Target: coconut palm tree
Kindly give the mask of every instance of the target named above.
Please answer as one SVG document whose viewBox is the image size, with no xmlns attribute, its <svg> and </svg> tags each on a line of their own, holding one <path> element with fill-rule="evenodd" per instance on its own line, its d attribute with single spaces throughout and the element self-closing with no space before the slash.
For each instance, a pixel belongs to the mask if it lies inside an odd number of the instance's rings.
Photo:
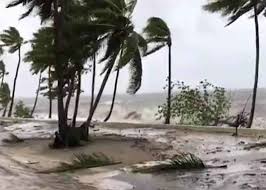
<svg viewBox="0 0 266 190">
<path fill-rule="evenodd" d="M 147 46 L 146 42 L 142 36 L 134 30 L 134 26 L 132 22 L 131 17 L 137 2 L 136 0 L 132 0 L 127 2 L 123 0 L 103 0 L 103 9 L 93 10 L 95 20 L 89 24 L 95 27 L 95 28 L 105 26 L 105 30 L 103 30 L 102 34 L 105 35 L 107 46 L 104 57 L 99 62 L 106 62 L 102 74 L 105 74 L 99 91 L 96 97 L 95 101 L 93 105 L 92 110 L 87 119 L 86 125 L 89 126 L 92 118 L 99 102 L 101 98 L 103 91 L 113 68 L 117 69 L 121 69 L 125 66 L 129 64 L 129 68 L 131 72 L 130 81 L 128 89 L 128 93 L 134 94 L 138 91 L 141 86 L 142 72 L 142 63 L 141 54 L 147 51 Z M 122 51 L 122 54 L 119 60 L 117 59 Z"/>
<path fill-rule="evenodd" d="M 13 108 L 14 101 L 15 95 L 17 78 L 19 73 L 19 70 L 21 62 L 21 47 L 24 43 L 24 40 L 20 35 L 19 31 L 14 27 L 10 27 L 9 29 L 5 30 L 4 31 L 0 36 L 0 40 L 2 41 L 3 45 L 9 48 L 8 52 L 14 54 L 12 53 L 18 52 L 18 62 L 16 71 L 14 79 L 13 86 L 12 94 L 10 106 L 8 114 L 8 117 L 11 117 Z"/>
<path fill-rule="evenodd" d="M 260 50 L 260 46 L 259 25 L 258 18 L 259 14 L 263 13 L 265 14 L 266 5 L 266 1 L 264 0 L 239 0 L 235 1 L 225 0 L 216 0 L 206 4 L 203 8 L 208 11 L 213 12 L 220 12 L 223 16 L 227 16 L 229 21 L 227 25 L 227 26 L 230 25 L 244 15 L 250 12 L 252 12 L 253 16 L 251 17 L 254 19 L 255 31 L 256 53 L 255 71 L 254 82 L 252 101 L 252 103 L 250 113 L 249 121 L 247 125 L 248 128 L 251 128 L 253 121 L 255 112 L 256 102 L 258 84 L 259 74 L 259 68 Z"/>
<path fill-rule="evenodd" d="M 32 0 L 14 0 L 6 7 L 13 7 L 18 5 L 22 5 L 28 8 L 26 12 L 20 18 L 24 18 L 28 16 L 36 9 L 38 15 L 40 15 L 42 21 L 45 21 L 49 19 L 53 20 L 55 40 L 55 50 L 56 54 L 55 61 L 56 62 L 55 67 L 55 72 L 57 80 L 58 85 L 57 90 L 57 95 L 58 117 L 58 121 L 59 133 L 63 140 L 65 139 L 67 124 L 67 120 L 64 107 L 64 80 L 63 75 L 64 65 L 67 61 L 64 52 L 65 47 L 63 29 L 64 31 L 64 24 L 66 13 L 66 0 L 52 0 L 48 1 Z"/>
<path fill-rule="evenodd" d="M 171 83 L 171 53 L 172 43 L 171 34 L 170 30 L 165 21 L 164 22 L 161 18 L 155 17 L 153 17 L 148 20 L 148 23 L 143 32 L 144 32 L 145 37 L 148 44 L 153 45 L 153 47 L 146 52 L 146 56 L 147 55 L 151 54 L 161 49 L 166 46 L 167 46 L 169 50 L 168 65 L 168 87 L 167 106 L 167 112 L 165 120 L 165 124 L 170 124 L 171 112 L 171 88 L 172 90 Z"/>
<path fill-rule="evenodd" d="M 52 110 L 52 99 L 53 99 L 51 91 L 52 91 L 52 81 L 51 70 L 54 64 L 55 56 L 54 39 L 53 28 L 49 27 L 43 27 L 33 34 L 33 38 L 34 39 L 30 40 L 31 46 L 31 50 L 26 53 L 24 59 L 25 62 L 27 62 L 31 63 L 31 70 L 33 74 L 38 74 L 43 73 L 46 71 L 48 72 L 47 85 L 48 93 L 45 93 L 49 99 L 49 118 L 51 118 Z M 40 90 L 44 91 L 44 88 L 40 88 Z"/>
</svg>

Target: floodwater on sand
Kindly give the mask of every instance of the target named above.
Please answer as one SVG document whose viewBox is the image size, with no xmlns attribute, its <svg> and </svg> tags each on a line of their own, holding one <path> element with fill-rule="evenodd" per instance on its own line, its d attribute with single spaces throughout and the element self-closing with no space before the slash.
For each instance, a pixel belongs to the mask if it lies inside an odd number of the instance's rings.
<svg viewBox="0 0 266 190">
<path fill-rule="evenodd" d="M 227 134 L 222 134 L 196 132 L 174 129 L 158 129 L 146 128 L 138 129 L 104 128 L 98 125 L 91 133 L 92 136 L 101 136 L 106 137 L 111 136 L 119 138 L 121 136 L 136 139 L 143 138 L 149 140 L 149 145 L 136 141 L 138 146 L 143 152 L 143 158 L 151 158 L 146 156 L 146 152 L 152 153 L 159 153 L 159 157 L 155 155 L 155 157 L 162 160 L 173 157 L 180 152 L 190 152 L 201 158 L 209 165 L 227 165 L 228 167 L 224 169 L 212 169 L 185 171 L 172 171 L 149 174 L 133 174 L 120 170 L 120 166 L 94 170 L 88 170 L 78 171 L 68 175 L 70 181 L 74 178 L 80 183 L 95 187 L 99 190 L 127 190 L 131 189 L 138 190 L 203 190 L 207 189 L 216 190 L 225 190 L 266 189 L 266 152 L 266 148 L 262 147 L 258 148 L 247 148 L 249 144 L 266 141 L 265 140 L 248 137 L 234 137 Z M 15 174 L 19 176 L 14 180 L 14 184 L 22 183 L 21 187 L 34 184 L 41 184 L 34 189 L 41 189 L 40 186 L 45 183 L 49 184 L 48 189 L 61 189 L 61 186 L 65 186 L 65 189 L 73 189 L 68 187 L 68 183 L 64 181 L 64 177 L 45 175 L 40 177 L 29 170 L 16 165 L 15 168 L 8 168 L 7 172 L 3 169 L 6 164 L 0 153 L 0 172 L 4 177 L 0 178 L 0 183 L 6 184 L 6 177 Z M 49 126 L 45 131 L 47 124 L 36 124 L 31 123 L 32 126 L 24 124 L 23 129 L 20 124 L 6 128 L 8 130 L 14 132 L 17 136 L 27 138 L 32 135 L 35 138 L 45 138 L 53 134 L 54 128 Z M 42 156 L 41 152 L 45 143 L 31 145 L 33 141 L 27 141 L 19 145 L 10 146 L 9 153 L 13 155 L 24 153 L 24 157 L 33 155 L 35 160 Z M 105 141 L 101 143 L 100 150 L 105 151 L 109 154 L 114 153 L 114 155 L 127 154 L 126 149 L 132 150 L 132 146 L 131 142 L 124 147 L 118 142 L 111 144 Z M 58 154 L 54 152 L 45 156 L 67 158 L 67 150 Z M 128 164 L 134 163 L 134 156 L 138 154 L 133 152 L 128 156 L 118 157 L 125 160 L 131 158 Z M 91 145 L 92 150 L 100 149 L 96 145 Z M 14 188 L 6 186 L 5 190 Z"/>
<path fill-rule="evenodd" d="M 98 178 L 95 183 L 100 190 L 116 190 L 118 186 L 120 190 L 130 190 L 128 189 L 141 190 L 200 190 L 210 189 L 225 190 L 266 189 L 266 148 L 256 149 L 246 149 L 247 145 L 257 142 L 257 138 L 238 137 L 234 137 L 227 134 L 212 134 L 193 132 L 189 132 L 177 130 L 158 130 L 158 134 L 154 129 L 126 129 L 118 132 L 126 136 L 141 136 L 148 139 L 159 147 L 161 147 L 161 153 L 166 157 L 171 157 L 180 152 L 190 152 L 195 154 L 203 159 L 207 165 L 217 166 L 222 165 L 227 165 L 227 168 L 184 171 L 172 171 L 149 174 L 140 174 L 121 172 L 108 177 L 104 176 Z M 109 129 L 109 133 L 115 133 L 116 130 Z M 109 186 L 99 185 L 101 184 L 109 184 Z M 163 144 L 168 144 L 167 149 Z"/>
</svg>

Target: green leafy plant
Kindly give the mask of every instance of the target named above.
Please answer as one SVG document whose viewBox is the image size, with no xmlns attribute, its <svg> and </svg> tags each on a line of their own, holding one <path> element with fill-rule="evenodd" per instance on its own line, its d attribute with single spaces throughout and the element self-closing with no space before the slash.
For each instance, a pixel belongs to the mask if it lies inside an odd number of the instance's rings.
<svg viewBox="0 0 266 190">
<path fill-rule="evenodd" d="M 180 124 L 201 125 L 217 125 L 220 120 L 226 117 L 228 113 L 231 106 L 230 100 L 224 88 L 215 86 L 206 80 L 200 81 L 199 85 L 193 88 L 183 82 L 173 83 L 172 88 L 177 88 L 177 93 L 172 97 L 171 116 L 174 119 L 178 119 Z M 159 106 L 157 115 L 157 119 L 165 118 L 167 114 L 167 106 L 168 105 L 164 104 Z"/>
<path fill-rule="evenodd" d="M 27 107 L 25 105 L 22 101 L 20 101 L 16 104 L 15 109 L 14 115 L 15 117 L 24 118 L 31 118 L 31 110 Z"/>
</svg>

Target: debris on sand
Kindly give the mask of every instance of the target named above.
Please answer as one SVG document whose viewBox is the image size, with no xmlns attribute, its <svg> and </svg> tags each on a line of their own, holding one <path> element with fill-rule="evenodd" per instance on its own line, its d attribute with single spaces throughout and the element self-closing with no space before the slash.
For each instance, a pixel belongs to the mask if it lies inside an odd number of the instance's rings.
<svg viewBox="0 0 266 190">
<path fill-rule="evenodd" d="M 194 155 L 190 153 L 182 153 L 172 159 L 168 159 L 163 161 L 150 161 L 145 163 L 133 165 L 129 171 L 133 172 L 134 173 L 146 173 L 163 171 L 168 170 L 187 169 L 201 169 L 205 168 L 205 166 L 202 160 Z"/>
<path fill-rule="evenodd" d="M 1 141 L 4 143 L 8 143 L 10 144 L 23 142 L 23 140 L 19 138 L 15 135 L 11 133 L 1 133 Z"/>
<path fill-rule="evenodd" d="M 256 143 L 248 144 L 244 147 L 244 150 L 258 149 L 262 148 L 266 148 L 266 142 L 264 141 L 265 142 L 260 142 Z"/>
</svg>

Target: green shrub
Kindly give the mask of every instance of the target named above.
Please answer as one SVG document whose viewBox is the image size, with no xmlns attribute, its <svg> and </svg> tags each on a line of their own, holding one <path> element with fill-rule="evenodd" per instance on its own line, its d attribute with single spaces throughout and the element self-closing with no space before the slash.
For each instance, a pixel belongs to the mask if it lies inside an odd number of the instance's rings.
<svg viewBox="0 0 266 190">
<path fill-rule="evenodd" d="M 176 94 L 172 96 L 171 109 L 171 118 L 175 120 L 179 120 L 179 124 L 200 125 L 217 125 L 219 121 L 224 118 L 228 115 L 231 104 L 229 99 L 224 88 L 215 86 L 205 80 L 199 83 L 199 85 L 192 89 L 189 85 L 187 85 L 183 82 L 178 82 L 173 85 L 173 89 L 178 91 Z M 157 115 L 157 119 L 161 119 L 165 117 L 167 113 L 167 103 L 159 106 Z"/>
<path fill-rule="evenodd" d="M 15 117 L 24 118 L 31 118 L 31 116 L 30 112 L 31 112 L 29 108 L 25 106 L 23 102 L 21 101 L 20 101 L 16 104 L 15 109 L 14 115 Z"/>
</svg>

